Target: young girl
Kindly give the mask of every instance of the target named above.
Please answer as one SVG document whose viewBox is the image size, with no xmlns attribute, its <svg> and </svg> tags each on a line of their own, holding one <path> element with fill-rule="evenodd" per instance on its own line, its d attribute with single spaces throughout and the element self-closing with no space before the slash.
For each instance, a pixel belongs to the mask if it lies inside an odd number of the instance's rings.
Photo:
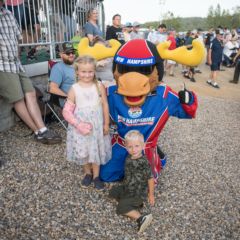
<svg viewBox="0 0 240 240">
<path fill-rule="evenodd" d="M 111 146 L 109 132 L 109 112 L 106 94 L 104 86 L 99 82 L 97 80 L 95 75 L 96 65 L 95 59 L 89 56 L 81 56 L 75 62 L 75 69 L 77 81 L 76 82 L 69 91 L 68 95 L 68 99 L 64 106 L 63 113 L 64 118 L 68 121 L 69 125 L 67 135 L 67 159 L 78 163 L 79 164 L 83 165 L 84 173 L 85 175 L 82 181 L 82 187 L 89 187 L 93 181 L 95 189 L 100 190 L 104 189 L 104 183 L 99 178 L 99 168 L 100 164 L 105 164 L 111 157 Z"/>
</svg>

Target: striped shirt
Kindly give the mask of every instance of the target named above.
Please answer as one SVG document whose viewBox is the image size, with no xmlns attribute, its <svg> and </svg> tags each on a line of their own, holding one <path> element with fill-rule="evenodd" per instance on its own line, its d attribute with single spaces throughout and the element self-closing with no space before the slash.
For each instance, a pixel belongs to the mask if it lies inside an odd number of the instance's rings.
<svg viewBox="0 0 240 240">
<path fill-rule="evenodd" d="M 0 7 L 0 71 L 3 72 L 8 72 L 15 73 L 24 72 L 24 70 L 18 57 L 18 40 L 21 40 L 22 38 L 20 30 L 14 16 L 13 16 L 11 12 L 2 7 L 1 9 Z"/>
</svg>

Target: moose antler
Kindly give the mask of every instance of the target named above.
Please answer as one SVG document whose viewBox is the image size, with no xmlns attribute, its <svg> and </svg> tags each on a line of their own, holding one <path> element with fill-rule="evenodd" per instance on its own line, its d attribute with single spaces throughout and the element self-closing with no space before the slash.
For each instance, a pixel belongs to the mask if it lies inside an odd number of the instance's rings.
<svg viewBox="0 0 240 240">
<path fill-rule="evenodd" d="M 89 55 L 93 57 L 97 60 L 105 59 L 106 58 L 113 57 L 117 51 L 120 46 L 121 46 L 120 42 L 114 39 L 109 40 L 108 42 L 110 46 L 111 47 L 106 47 L 105 45 L 101 43 L 96 43 L 93 47 L 89 46 L 89 41 L 87 37 L 83 37 L 85 38 L 82 38 L 78 46 L 78 52 L 79 56 L 84 55 Z"/>
<path fill-rule="evenodd" d="M 193 40 L 192 45 L 192 49 L 188 51 L 187 46 L 185 46 L 179 47 L 173 50 L 168 50 L 169 47 L 171 42 L 169 41 L 162 43 L 161 43 L 157 45 L 157 49 L 161 57 L 161 58 L 166 59 L 172 60 L 184 65 L 191 66 L 195 66 L 199 65 L 202 61 L 205 54 L 205 50 L 203 44 L 198 40 Z"/>
</svg>

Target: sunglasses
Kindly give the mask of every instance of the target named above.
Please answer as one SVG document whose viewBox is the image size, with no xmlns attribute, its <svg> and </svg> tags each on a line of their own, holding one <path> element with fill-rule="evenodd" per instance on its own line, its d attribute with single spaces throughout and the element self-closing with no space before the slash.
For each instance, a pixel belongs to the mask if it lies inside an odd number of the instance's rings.
<svg viewBox="0 0 240 240">
<path fill-rule="evenodd" d="M 75 55 L 75 54 L 74 50 L 73 52 L 70 52 L 64 53 L 68 56 L 72 55 L 70 54 L 74 55 Z"/>
</svg>

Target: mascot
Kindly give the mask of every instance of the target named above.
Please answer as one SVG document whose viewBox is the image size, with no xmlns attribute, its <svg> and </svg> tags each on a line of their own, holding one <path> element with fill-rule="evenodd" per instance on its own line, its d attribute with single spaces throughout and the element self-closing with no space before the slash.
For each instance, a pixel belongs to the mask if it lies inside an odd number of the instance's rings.
<svg viewBox="0 0 240 240">
<path fill-rule="evenodd" d="M 170 42 L 161 43 L 157 46 L 143 39 L 136 39 L 128 42 L 121 46 L 117 51 L 114 57 L 113 69 L 116 85 L 107 88 L 110 113 L 111 120 L 117 125 L 117 133 L 114 134 L 112 140 L 112 159 L 105 165 L 101 166 L 100 176 L 103 181 L 109 182 L 121 180 L 124 176 L 124 165 L 127 154 L 124 144 L 124 135 L 130 130 L 136 129 L 143 134 L 146 142 L 145 153 L 148 159 L 156 180 L 162 168 L 161 160 L 158 153 L 157 146 L 158 138 L 169 117 L 172 116 L 189 119 L 195 117 L 197 106 L 197 98 L 195 94 L 185 89 L 177 93 L 161 82 L 164 72 L 163 59 L 170 59 L 189 66 L 196 66 L 201 62 L 204 55 L 204 46 L 197 40 L 193 41 L 193 46 L 192 50 L 188 50 L 185 46 L 172 50 L 168 50 Z M 84 42 L 80 42 L 78 50 L 80 54 L 84 54 L 89 53 L 89 47 L 84 39 Z M 102 56 L 99 56 L 99 48 L 96 52 L 97 59 L 104 59 L 104 51 L 102 50 Z M 116 49 L 117 44 L 113 41 L 111 47 L 113 51 Z M 95 57 L 94 48 L 91 48 L 91 55 Z M 107 56 L 109 56 L 109 49 L 106 49 Z"/>
</svg>

